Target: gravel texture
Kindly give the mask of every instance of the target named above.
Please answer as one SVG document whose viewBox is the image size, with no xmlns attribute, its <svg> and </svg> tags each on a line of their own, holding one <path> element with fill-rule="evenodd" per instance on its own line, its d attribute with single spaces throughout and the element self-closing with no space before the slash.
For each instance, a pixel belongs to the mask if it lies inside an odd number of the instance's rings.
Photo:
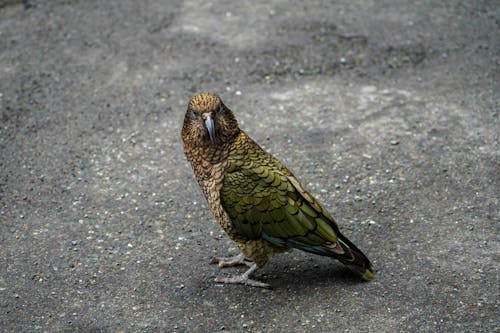
<svg viewBox="0 0 500 333">
<path fill-rule="evenodd" d="M 499 95 L 500 13 L 497 1 L 246 1 L 36 1 L 0 1 L 0 327 L 3 332 L 418 332 L 499 332 L 499 232 L 500 152 Z M 237 250 L 214 222 L 182 152 L 180 129 L 187 102 L 193 94 L 203 91 L 217 92 L 236 115 L 243 129 L 286 164 L 335 216 L 342 229 L 372 260 L 378 272 L 373 282 L 361 283 L 338 262 L 296 251 L 277 256 L 255 277 L 274 285 L 272 290 L 213 284 L 215 275 L 239 272 L 242 268 L 221 269 L 208 263 L 210 256 L 233 254 Z"/>
</svg>

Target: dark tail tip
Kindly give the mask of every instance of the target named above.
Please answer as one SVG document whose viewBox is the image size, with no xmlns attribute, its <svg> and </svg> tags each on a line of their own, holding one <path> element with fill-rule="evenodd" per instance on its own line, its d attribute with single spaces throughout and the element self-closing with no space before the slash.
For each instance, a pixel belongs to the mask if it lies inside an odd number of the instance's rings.
<svg viewBox="0 0 500 333">
<path fill-rule="evenodd" d="M 375 273 L 373 267 L 367 258 L 360 252 L 352 251 L 354 256 L 357 258 L 353 261 L 339 260 L 355 273 L 360 276 L 363 280 L 368 281 L 373 280 Z M 362 260 L 357 259 L 363 259 Z"/>
<path fill-rule="evenodd" d="M 358 275 L 365 281 L 369 281 L 373 279 L 375 274 L 375 271 L 369 259 L 365 256 L 363 252 L 357 248 L 354 244 L 344 237 L 339 239 L 344 249 L 349 255 L 348 257 L 344 256 L 338 259 L 350 269 Z"/>
</svg>

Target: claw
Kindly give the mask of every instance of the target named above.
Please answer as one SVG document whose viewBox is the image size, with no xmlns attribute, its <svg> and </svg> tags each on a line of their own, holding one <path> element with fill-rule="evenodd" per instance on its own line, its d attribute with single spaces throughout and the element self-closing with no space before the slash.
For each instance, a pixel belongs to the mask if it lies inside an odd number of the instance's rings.
<svg viewBox="0 0 500 333">
<path fill-rule="evenodd" d="M 255 280 L 249 278 L 250 274 L 252 274 L 257 268 L 257 264 L 253 263 L 248 266 L 250 267 L 247 271 L 240 275 L 229 277 L 216 277 L 214 281 L 217 283 L 236 284 L 242 284 L 254 287 L 267 288 L 272 288 L 269 284 Z M 219 264 L 220 266 L 220 261 Z"/>
</svg>

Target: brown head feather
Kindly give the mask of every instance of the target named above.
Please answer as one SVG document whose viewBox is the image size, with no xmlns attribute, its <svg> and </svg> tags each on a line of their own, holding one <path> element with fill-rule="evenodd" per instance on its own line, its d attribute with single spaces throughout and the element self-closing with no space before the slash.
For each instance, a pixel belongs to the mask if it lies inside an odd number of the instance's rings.
<svg viewBox="0 0 500 333">
<path fill-rule="evenodd" d="M 238 124 L 231 110 L 225 106 L 218 95 L 211 93 L 199 93 L 190 99 L 185 116 L 182 131 L 182 136 L 185 147 L 188 151 L 197 148 L 201 148 L 208 151 L 199 151 L 198 154 L 210 153 L 214 150 L 227 149 L 227 145 L 231 143 L 236 137 L 240 131 Z M 204 121 L 208 116 L 212 118 L 214 123 L 214 133 L 215 137 L 213 141 L 210 139 L 209 134 Z"/>
<path fill-rule="evenodd" d="M 202 112 L 206 112 L 214 110 L 218 108 L 221 103 L 221 99 L 218 95 L 211 93 L 199 93 L 190 99 L 188 107 L 193 110 L 196 110 Z"/>
</svg>

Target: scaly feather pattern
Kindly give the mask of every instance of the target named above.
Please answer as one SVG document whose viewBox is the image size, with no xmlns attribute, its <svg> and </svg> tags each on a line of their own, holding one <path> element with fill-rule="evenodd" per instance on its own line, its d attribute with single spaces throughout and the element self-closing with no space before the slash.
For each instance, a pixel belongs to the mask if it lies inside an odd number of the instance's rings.
<svg viewBox="0 0 500 333">
<path fill-rule="evenodd" d="M 289 248 L 295 248 L 320 255 L 335 257 L 366 279 L 371 279 L 373 275 L 371 264 L 364 254 L 351 242 L 341 234 L 332 216 L 302 186 L 292 173 L 276 159 L 262 150 L 254 141 L 241 131 L 231 148 L 228 158 L 228 165 L 221 190 L 221 203 L 229 215 L 234 226 L 239 233 L 250 239 L 263 239 L 278 247 Z"/>
<path fill-rule="evenodd" d="M 186 156 L 192 165 L 197 179 L 216 219 L 232 239 L 237 242 L 239 248 L 243 255 L 238 257 L 242 260 L 219 260 L 219 265 L 225 266 L 229 263 L 245 263 L 251 267 L 243 276 L 235 278 L 219 278 L 217 282 L 242 283 L 261 287 L 268 285 L 248 278 L 249 274 L 266 263 L 272 254 L 294 248 L 320 255 L 336 258 L 366 280 L 372 279 L 374 271 L 370 261 L 355 245 L 342 235 L 333 218 L 311 194 L 306 191 L 294 175 L 274 157 L 263 150 L 244 132 L 240 130 L 232 113 L 215 94 L 203 93 L 191 98 L 185 118 L 182 134 Z"/>
</svg>

